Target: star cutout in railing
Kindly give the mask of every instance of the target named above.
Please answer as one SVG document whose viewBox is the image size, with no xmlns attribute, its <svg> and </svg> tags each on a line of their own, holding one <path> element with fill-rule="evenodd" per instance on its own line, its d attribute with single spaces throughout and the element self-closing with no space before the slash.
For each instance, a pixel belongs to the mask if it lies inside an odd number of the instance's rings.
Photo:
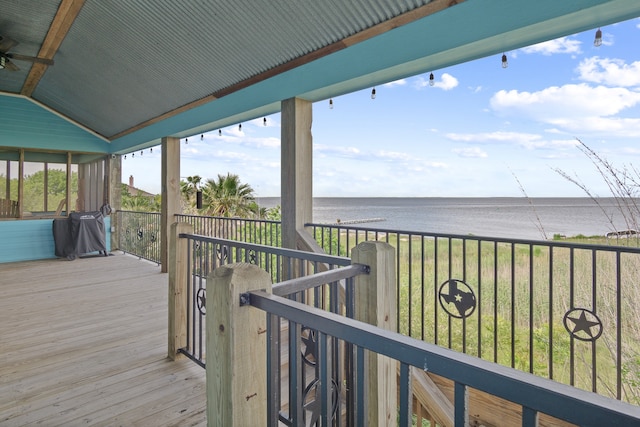
<svg viewBox="0 0 640 427">
<path fill-rule="evenodd" d="M 316 342 L 316 332 L 307 328 L 303 328 L 302 333 L 301 340 L 305 347 L 302 353 L 303 358 L 306 362 L 312 366 L 316 364 L 317 343 Z M 305 335 L 305 331 L 307 332 Z"/>
<path fill-rule="evenodd" d="M 566 313 L 564 320 L 565 327 L 570 334 L 576 339 L 584 341 L 594 341 L 602 335 L 603 326 L 600 320 L 596 314 L 589 310 L 581 308 L 575 308 Z M 570 328 L 569 321 L 573 324 L 573 328 Z M 580 315 L 576 315 L 578 311 Z"/>
</svg>

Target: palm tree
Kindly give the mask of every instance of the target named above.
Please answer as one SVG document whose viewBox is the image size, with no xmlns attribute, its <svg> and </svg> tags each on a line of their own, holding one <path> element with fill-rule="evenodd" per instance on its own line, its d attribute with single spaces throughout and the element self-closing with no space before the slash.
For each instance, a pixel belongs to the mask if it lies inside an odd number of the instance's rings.
<svg viewBox="0 0 640 427">
<path fill-rule="evenodd" d="M 217 180 L 208 179 L 203 189 L 203 208 L 207 215 L 227 217 L 237 217 L 247 218 L 255 216 L 255 202 L 254 191 L 250 185 L 241 183 L 239 176 L 235 174 L 227 173 L 226 177 L 219 174 Z"/>
<path fill-rule="evenodd" d="M 188 176 L 186 180 L 181 180 L 180 185 L 182 195 L 183 205 L 183 211 L 193 211 L 195 214 L 195 210 L 194 208 L 196 204 L 195 197 L 196 192 L 199 190 L 202 179 L 198 174 L 193 176 Z"/>
</svg>

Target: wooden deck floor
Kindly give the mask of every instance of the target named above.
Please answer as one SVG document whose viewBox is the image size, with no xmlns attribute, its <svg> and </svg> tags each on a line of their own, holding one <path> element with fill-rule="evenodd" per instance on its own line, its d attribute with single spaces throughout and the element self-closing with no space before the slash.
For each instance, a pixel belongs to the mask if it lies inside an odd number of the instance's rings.
<svg viewBox="0 0 640 427">
<path fill-rule="evenodd" d="M 206 424 L 205 370 L 187 360 L 173 362 L 167 359 L 167 274 L 161 274 L 157 265 L 120 253 L 111 256 L 74 260 L 56 260 L 0 264 L 0 426 L 193 426 Z"/>
</svg>

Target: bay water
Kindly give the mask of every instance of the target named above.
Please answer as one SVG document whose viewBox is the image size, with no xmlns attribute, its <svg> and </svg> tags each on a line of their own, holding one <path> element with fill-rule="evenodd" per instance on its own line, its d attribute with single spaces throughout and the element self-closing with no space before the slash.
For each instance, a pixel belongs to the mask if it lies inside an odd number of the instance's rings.
<svg viewBox="0 0 640 427">
<path fill-rule="evenodd" d="M 550 239 L 556 234 L 567 236 L 583 235 L 588 236 L 598 235 L 602 236 L 609 232 L 626 230 L 634 227 L 626 222 L 614 198 L 549 198 L 500 197 L 496 198 L 313 198 L 313 222 L 332 224 L 339 223 L 385 230 L 413 231 L 496 237 L 534 239 Z M 280 197 L 257 198 L 259 206 L 272 207 L 280 205 Z"/>
</svg>

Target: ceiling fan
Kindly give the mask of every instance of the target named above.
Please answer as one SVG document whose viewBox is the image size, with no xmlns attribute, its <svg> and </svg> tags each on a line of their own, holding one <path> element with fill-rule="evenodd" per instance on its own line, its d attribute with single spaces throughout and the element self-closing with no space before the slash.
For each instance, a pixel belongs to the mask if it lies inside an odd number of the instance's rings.
<svg viewBox="0 0 640 427">
<path fill-rule="evenodd" d="M 18 42 L 8 37 L 0 35 L 0 70 L 5 69 L 11 71 L 18 71 L 19 67 L 14 64 L 12 60 L 23 61 L 27 61 L 37 63 L 41 63 L 49 65 L 54 65 L 54 60 L 36 57 L 23 55 L 13 53 L 8 53 L 10 49 L 18 44 Z"/>
</svg>

